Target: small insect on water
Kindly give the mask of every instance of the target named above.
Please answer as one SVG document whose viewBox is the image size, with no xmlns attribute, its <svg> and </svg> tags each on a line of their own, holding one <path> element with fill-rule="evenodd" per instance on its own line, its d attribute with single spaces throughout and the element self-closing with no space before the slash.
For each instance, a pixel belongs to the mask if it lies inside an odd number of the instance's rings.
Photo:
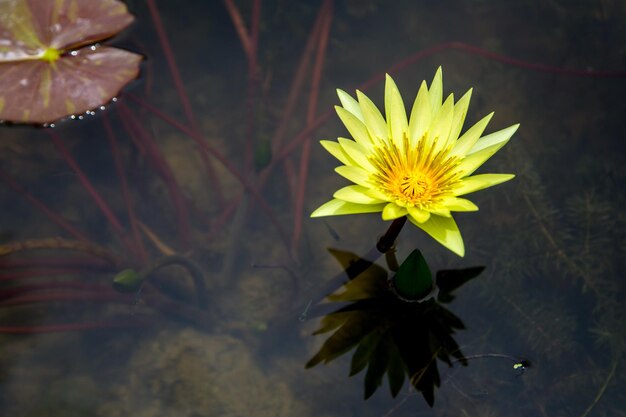
<svg viewBox="0 0 626 417">
<path fill-rule="evenodd" d="M 531 367 L 531 365 L 530 361 L 526 360 L 520 360 L 514 364 L 513 367 L 514 370 L 517 371 L 517 376 L 521 376 L 526 370 L 526 369 Z"/>
</svg>

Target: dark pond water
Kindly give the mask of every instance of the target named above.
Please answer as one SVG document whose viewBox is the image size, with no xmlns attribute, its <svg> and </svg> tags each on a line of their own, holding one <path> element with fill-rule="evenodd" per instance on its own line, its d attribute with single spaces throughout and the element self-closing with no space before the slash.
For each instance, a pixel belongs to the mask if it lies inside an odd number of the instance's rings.
<svg viewBox="0 0 626 417">
<path fill-rule="evenodd" d="M 52 129 L 0 126 L 0 210 L 0 411 L 5 416 L 541 416 L 625 416 L 626 404 L 624 275 L 626 243 L 626 134 L 626 4 L 622 1 L 414 1 L 261 1 L 256 77 L 249 77 L 249 63 L 224 2 L 128 1 L 137 22 L 109 43 L 146 55 L 140 79 L 125 88 L 117 101 L 93 116 L 62 122 Z M 406 380 L 394 400 L 387 380 L 366 402 L 364 398 L 365 371 L 349 378 L 352 351 L 306 370 L 305 365 L 331 333 L 311 336 L 320 325 L 318 300 L 342 281 L 341 266 L 327 248 L 365 255 L 389 226 L 374 214 L 309 219 L 309 214 L 347 182 L 333 172 L 336 162 L 317 142 L 348 134 L 332 111 L 338 87 L 350 92 L 360 86 L 382 108 L 384 72 L 391 72 L 407 103 L 411 103 L 422 80 L 430 81 L 439 65 L 443 67 L 444 93 L 459 96 L 474 87 L 466 127 L 495 110 L 487 133 L 521 122 L 519 132 L 479 172 L 515 172 L 515 180 L 471 196 L 481 211 L 455 215 L 467 250 L 461 259 L 409 223 L 396 241 L 399 261 L 419 247 L 433 271 L 483 266 L 485 271 L 457 290 L 454 301 L 444 306 L 465 324 L 453 334 L 456 348 L 442 342 L 449 326 L 438 337 L 424 333 L 439 316 L 399 314 L 400 327 L 430 370 L 416 377 L 427 382 L 437 362 L 440 378 L 432 409 Z M 122 294 L 113 289 L 113 277 L 127 267 L 150 277 L 139 292 Z M 365 328 L 394 309 L 386 305 L 358 323 Z M 249 28 L 253 1 L 234 1 Z M 315 40 L 307 62 L 300 64 L 310 37 Z M 434 358 L 449 349 L 452 367 Z M 53 213 L 78 232 L 74 234 L 45 212 Z M 303 77 L 300 89 L 293 81 L 301 64 Z M 172 64 L 181 79 L 179 86 L 171 74 Z M 454 354 L 469 358 L 464 367 Z M 321 34 L 328 27 L 327 47 Z M 162 28 L 153 20 L 157 10 Z"/>
</svg>

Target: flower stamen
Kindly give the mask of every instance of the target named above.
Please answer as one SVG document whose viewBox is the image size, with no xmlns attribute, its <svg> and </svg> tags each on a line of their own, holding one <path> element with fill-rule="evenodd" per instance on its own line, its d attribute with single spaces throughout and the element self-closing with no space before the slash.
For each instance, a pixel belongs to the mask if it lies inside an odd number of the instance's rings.
<svg viewBox="0 0 626 417">
<path fill-rule="evenodd" d="M 389 196 L 392 201 L 397 201 L 406 206 L 424 209 L 434 208 L 441 199 L 450 193 L 451 185 L 456 181 L 457 177 L 454 169 L 458 163 L 457 158 L 449 156 L 447 149 L 434 152 L 437 140 L 432 141 L 431 146 L 426 146 L 426 137 L 421 138 L 416 146 L 412 147 L 408 138 L 404 135 L 401 148 L 390 141 L 381 142 L 369 158 L 376 171 L 372 173 L 372 181 L 380 191 Z"/>
</svg>

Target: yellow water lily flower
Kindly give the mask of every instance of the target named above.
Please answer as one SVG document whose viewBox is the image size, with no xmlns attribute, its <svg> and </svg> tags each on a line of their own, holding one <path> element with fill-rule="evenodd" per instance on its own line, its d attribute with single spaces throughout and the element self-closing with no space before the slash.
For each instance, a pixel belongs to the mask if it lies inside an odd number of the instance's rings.
<svg viewBox="0 0 626 417">
<path fill-rule="evenodd" d="M 385 118 L 369 98 L 358 90 L 356 100 L 344 91 L 337 90 L 342 106 L 336 106 L 336 111 L 353 139 L 339 137 L 337 142 L 322 140 L 322 146 L 342 163 L 335 171 L 354 183 L 335 192 L 332 200 L 324 204 L 312 213 L 311 217 L 363 213 L 382 212 L 383 220 L 392 220 L 404 216 L 443 245 L 460 256 L 464 256 L 464 244 L 458 227 L 451 215 L 455 211 L 476 211 L 479 207 L 461 196 L 513 179 L 513 174 L 489 174 L 471 175 L 481 165 L 507 143 L 520 124 L 481 137 L 493 113 L 486 116 L 460 136 L 470 99 L 471 88 L 456 104 L 452 93 L 443 101 L 442 71 L 439 67 L 429 88 L 425 81 L 421 84 L 409 118 L 399 91 L 392 78 L 387 74 L 385 88 Z"/>
</svg>

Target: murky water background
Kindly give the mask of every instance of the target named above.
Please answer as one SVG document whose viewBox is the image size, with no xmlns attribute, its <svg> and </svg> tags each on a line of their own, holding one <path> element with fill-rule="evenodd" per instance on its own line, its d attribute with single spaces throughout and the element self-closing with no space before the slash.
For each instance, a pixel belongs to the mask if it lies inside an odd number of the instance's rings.
<svg viewBox="0 0 626 417">
<path fill-rule="evenodd" d="M 461 46 L 434 51 L 392 73 L 407 103 L 411 103 L 422 79 L 430 80 L 440 64 L 444 71 L 444 91 L 458 97 L 474 86 L 466 126 L 495 109 L 488 132 L 521 122 L 520 131 L 480 172 L 513 172 L 517 179 L 474 196 L 480 212 L 456 216 L 468 250 L 461 260 L 414 228 L 405 227 L 398 242 L 399 259 L 418 246 L 434 270 L 483 265 L 487 271 L 460 290 L 450 308 L 467 326 L 455 338 L 466 355 L 480 355 L 465 367 L 439 365 L 443 378 L 432 409 L 406 385 L 394 401 L 385 385 L 363 402 L 363 373 L 349 378 L 350 354 L 307 371 L 303 367 L 325 338 L 309 335 L 318 327 L 316 318 L 300 322 L 297 317 L 341 269 L 327 250 L 329 246 L 364 255 L 387 227 L 376 214 L 312 220 L 307 216 L 345 182 L 332 171 L 336 163 L 316 142 L 347 134 L 335 116 L 329 118 L 313 134 L 301 223 L 296 212 L 301 144 L 278 162 L 283 149 L 305 128 L 311 72 L 289 119 L 284 140 L 274 146 L 270 160 L 264 150 L 279 125 L 298 63 L 321 2 L 262 1 L 259 48 L 260 85 L 247 100 L 247 60 L 222 2 L 156 2 L 202 138 L 254 185 L 262 176 L 250 166 L 273 162 L 260 196 L 246 193 L 241 181 L 213 157 L 209 176 L 195 142 L 163 119 L 171 117 L 190 128 L 147 5 L 139 1 L 128 2 L 138 21 L 113 43 L 146 55 L 141 78 L 124 90 L 164 113 L 160 117 L 125 94 L 105 111 L 84 120 L 62 122 L 53 129 L 0 127 L 0 167 L 20 186 L 87 236 L 90 242 L 113 253 L 121 265 L 141 269 L 172 251 L 195 261 L 205 273 L 209 308 L 197 310 L 190 276 L 181 266 L 164 267 L 138 299 L 109 291 L 117 268 L 75 249 L 23 250 L 0 258 L 0 329 L 0 411 L 11 416 L 570 416 L 621 416 L 626 408 L 624 283 L 626 154 L 624 143 L 626 78 L 606 75 L 583 76 L 577 72 L 626 69 L 626 6 L 620 1 L 407 1 L 397 2 L 336 0 L 315 115 L 319 117 L 336 105 L 335 87 L 350 91 L 418 52 L 455 40 L 514 60 L 503 63 Z M 58 237 L 74 239 L 6 183 L 0 185 L 0 234 L 3 244 Z M 169 189 L 136 126 L 129 135 L 128 120 L 138 120 L 169 165 L 188 213 L 189 234 L 186 238 Z M 124 228 L 121 239 L 53 143 L 50 133 L 55 131 Z M 113 130 L 139 229 L 133 232 L 105 125 Z M 140 235 L 148 257 L 144 260 L 131 254 L 122 242 L 135 233 Z M 510 361 L 490 354 L 526 358 L 533 364 L 521 375 Z M 383 83 L 375 82 L 366 92 L 382 106 Z M 256 145 L 246 151 L 250 116 Z M 17 287 L 36 297 L 21 299 L 10 291 Z M 249 1 L 238 1 L 244 18 L 250 17 Z M 528 63 L 563 69 L 539 72 Z M 85 288 L 59 286 L 64 282 L 88 284 Z M 292 237 L 298 222 L 303 232 L 296 242 Z"/>
</svg>

